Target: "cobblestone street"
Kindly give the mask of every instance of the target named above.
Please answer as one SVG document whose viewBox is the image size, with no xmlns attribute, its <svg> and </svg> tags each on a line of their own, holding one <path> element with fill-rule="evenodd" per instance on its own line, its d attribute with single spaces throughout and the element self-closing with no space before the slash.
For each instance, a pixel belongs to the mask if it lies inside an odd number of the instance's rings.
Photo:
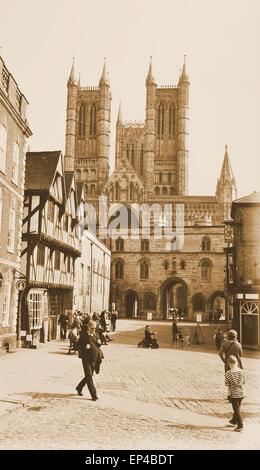
<svg viewBox="0 0 260 470">
<path fill-rule="evenodd" d="M 260 402 L 259 398 L 260 362 L 252 353 L 243 359 L 246 375 L 246 397 L 242 406 L 242 412 L 245 418 L 245 428 L 243 434 L 235 433 L 227 424 L 231 414 L 231 405 L 227 402 L 223 376 L 223 366 L 214 350 L 199 350 L 194 347 L 189 350 L 178 350 L 164 347 L 157 350 L 137 349 L 136 338 L 142 339 L 143 327 L 142 322 L 119 321 L 119 331 L 113 337 L 114 341 L 103 348 L 105 356 L 100 374 L 94 376 L 98 391 L 99 401 L 91 402 L 87 388 L 83 397 L 76 396 L 75 387 L 82 375 L 82 365 L 76 354 L 68 355 L 68 342 L 54 342 L 41 346 L 38 350 L 23 349 L 0 358 L 2 375 L 5 379 L 0 388 L 0 449 L 194 449 L 260 449 Z"/>
</svg>

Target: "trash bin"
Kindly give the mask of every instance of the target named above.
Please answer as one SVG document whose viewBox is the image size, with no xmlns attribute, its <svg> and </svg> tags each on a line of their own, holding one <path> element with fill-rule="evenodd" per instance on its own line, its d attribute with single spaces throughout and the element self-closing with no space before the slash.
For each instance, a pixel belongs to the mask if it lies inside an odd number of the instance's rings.
<svg viewBox="0 0 260 470">
<path fill-rule="evenodd" d="M 147 312 L 147 320 L 152 320 L 152 312 Z"/>
</svg>

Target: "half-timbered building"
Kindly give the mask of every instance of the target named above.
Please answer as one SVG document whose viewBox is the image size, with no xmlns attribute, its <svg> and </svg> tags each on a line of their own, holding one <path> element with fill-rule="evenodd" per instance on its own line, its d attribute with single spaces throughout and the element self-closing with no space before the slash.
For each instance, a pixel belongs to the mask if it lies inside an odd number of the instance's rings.
<svg viewBox="0 0 260 470">
<path fill-rule="evenodd" d="M 25 190 L 23 227 L 22 242 L 22 269 L 26 276 L 27 282 L 22 301 L 21 335 L 29 342 L 47 341 L 56 338 L 58 317 L 63 312 L 71 313 L 73 306 L 74 264 L 76 258 L 80 256 L 80 241 L 78 237 L 76 228 L 77 218 L 77 195 L 74 172 L 64 172 L 62 151 L 54 151 L 52 152 L 27 152 L 26 157 Z"/>
</svg>

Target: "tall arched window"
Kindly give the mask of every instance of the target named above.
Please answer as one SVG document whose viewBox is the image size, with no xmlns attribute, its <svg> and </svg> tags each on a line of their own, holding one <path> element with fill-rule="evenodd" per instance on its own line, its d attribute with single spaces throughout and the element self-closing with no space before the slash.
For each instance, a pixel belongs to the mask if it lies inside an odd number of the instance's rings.
<svg viewBox="0 0 260 470">
<path fill-rule="evenodd" d="M 163 177 L 162 172 L 160 172 L 159 175 L 159 183 L 162 183 Z"/>
<path fill-rule="evenodd" d="M 176 112 L 175 105 L 173 104 L 171 104 L 169 108 L 169 135 L 172 139 L 173 138 L 175 134 L 176 120 Z"/>
<path fill-rule="evenodd" d="M 95 193 L 95 185 L 91 185 L 90 189 L 91 195 L 94 195 Z"/>
<path fill-rule="evenodd" d="M 82 170 L 78 169 L 76 171 L 76 179 L 79 180 L 81 179 L 81 171 Z"/>
<path fill-rule="evenodd" d="M 181 270 L 185 270 L 186 268 L 186 264 L 185 260 L 181 260 L 180 265 Z"/>
<path fill-rule="evenodd" d="M 165 105 L 161 104 L 158 106 L 157 117 L 157 133 L 159 137 L 163 137 L 164 133 L 164 106 Z"/>
<path fill-rule="evenodd" d="M 131 147 L 131 164 L 133 167 L 134 169 L 135 161 L 135 157 L 134 144 L 132 144 Z"/>
<path fill-rule="evenodd" d="M 163 261 L 163 266 L 166 271 L 169 269 L 169 262 L 166 260 Z"/>
<path fill-rule="evenodd" d="M 120 193 L 119 187 L 119 183 L 117 181 L 115 184 L 115 200 L 117 200 L 118 202 Z"/>
<path fill-rule="evenodd" d="M 124 249 L 124 239 L 120 238 L 119 237 L 116 241 L 116 251 L 123 251 Z"/>
<path fill-rule="evenodd" d="M 130 182 L 129 189 L 129 199 L 132 200 L 134 199 L 134 186 L 132 182 Z"/>
<path fill-rule="evenodd" d="M 172 273 L 175 274 L 177 273 L 177 264 L 176 260 L 173 260 L 172 263 Z"/>
<path fill-rule="evenodd" d="M 88 180 L 88 171 L 86 168 L 84 171 L 84 179 L 85 181 Z"/>
<path fill-rule="evenodd" d="M 82 103 L 79 110 L 79 136 L 81 137 L 85 135 L 85 105 Z"/>
<path fill-rule="evenodd" d="M 90 136 L 96 136 L 96 118 L 97 116 L 96 105 L 93 103 L 90 108 Z"/>
<path fill-rule="evenodd" d="M 170 195 L 174 195 L 175 193 L 175 189 L 172 185 L 170 188 Z"/>
<path fill-rule="evenodd" d="M 160 194 L 160 190 L 158 186 L 157 185 L 154 189 L 155 195 L 159 195 Z"/>
<path fill-rule="evenodd" d="M 172 181 L 172 174 L 170 171 L 168 174 L 168 183 L 170 184 Z"/>
<path fill-rule="evenodd" d="M 201 279 L 204 281 L 210 281 L 211 279 L 212 266 L 212 262 L 210 260 L 206 259 L 201 261 Z"/>
<path fill-rule="evenodd" d="M 204 238 L 203 236 L 202 243 L 202 251 L 210 251 L 210 238 L 205 236 Z"/>
<path fill-rule="evenodd" d="M 123 279 L 124 277 L 124 264 L 122 260 L 117 260 L 115 263 L 115 279 Z"/>
<path fill-rule="evenodd" d="M 163 195 L 167 195 L 168 193 L 168 188 L 167 187 L 163 187 L 162 189 L 162 193 Z"/>
<path fill-rule="evenodd" d="M 141 143 L 140 159 L 140 175 L 143 176 L 144 168 L 144 145 L 142 144 Z"/>
<path fill-rule="evenodd" d="M 142 260 L 140 263 L 140 279 L 144 280 L 149 278 L 149 265 L 147 260 Z"/>
</svg>

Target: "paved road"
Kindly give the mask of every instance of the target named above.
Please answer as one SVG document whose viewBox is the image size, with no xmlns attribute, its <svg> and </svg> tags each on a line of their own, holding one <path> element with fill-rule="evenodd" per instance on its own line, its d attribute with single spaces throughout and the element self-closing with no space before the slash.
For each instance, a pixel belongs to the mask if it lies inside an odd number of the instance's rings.
<svg viewBox="0 0 260 470">
<path fill-rule="evenodd" d="M 185 351 L 165 347 L 158 350 L 137 349 L 136 344 L 142 335 L 143 324 L 139 322 L 118 321 L 118 333 L 113 336 L 113 342 L 103 348 L 105 357 L 100 374 L 95 376 L 99 397 L 99 402 L 92 402 L 86 389 L 84 397 L 77 397 L 74 388 L 82 375 L 81 362 L 76 355 L 67 355 L 68 343 L 53 342 L 36 350 L 23 350 L 1 357 L 1 375 L 4 379 L 0 387 L 0 449 L 197 449 L 260 449 L 260 401 L 259 397 L 260 369 L 259 358 L 244 357 L 247 378 L 246 395 L 243 405 L 245 420 L 245 429 L 242 434 L 234 433 L 232 428 L 226 426 L 230 413 L 230 404 L 225 400 L 226 392 L 223 382 L 223 369 L 219 359 L 213 350 L 206 352 L 195 348 Z"/>
</svg>

